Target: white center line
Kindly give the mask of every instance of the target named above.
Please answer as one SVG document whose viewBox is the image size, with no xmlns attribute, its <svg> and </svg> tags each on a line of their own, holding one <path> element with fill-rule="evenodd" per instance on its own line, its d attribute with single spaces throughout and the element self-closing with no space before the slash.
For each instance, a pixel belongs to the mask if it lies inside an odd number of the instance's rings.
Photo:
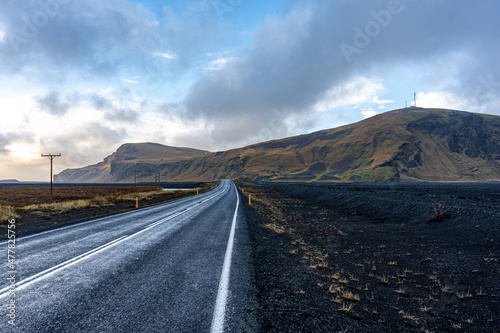
<svg viewBox="0 0 500 333">
<path fill-rule="evenodd" d="M 16 284 L 16 289 L 19 290 L 23 289 L 32 284 L 51 275 L 52 275 L 56 272 L 66 268 L 78 262 L 94 255 L 102 251 L 119 243 L 124 240 L 126 236 L 121 237 L 78 256 L 45 270 L 27 278 L 21 281 Z M 7 296 L 10 287 L 6 287 L 0 290 L 0 298 Z"/>
<path fill-rule="evenodd" d="M 211 333 L 218 333 L 223 332 L 224 327 L 225 313 L 229 285 L 230 271 L 231 262 L 234 239 L 235 227 L 237 218 L 237 214 L 239 203 L 239 196 L 236 191 L 237 201 L 236 206 L 233 218 L 231 229 L 225 254 L 224 260 L 218 291 L 214 312 L 213 317 L 211 328 Z"/>
</svg>

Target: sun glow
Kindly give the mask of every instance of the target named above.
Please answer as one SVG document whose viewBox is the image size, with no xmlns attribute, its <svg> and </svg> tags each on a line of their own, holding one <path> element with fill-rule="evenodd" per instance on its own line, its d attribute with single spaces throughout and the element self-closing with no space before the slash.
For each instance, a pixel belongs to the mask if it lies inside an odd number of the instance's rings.
<svg viewBox="0 0 500 333">
<path fill-rule="evenodd" d="M 7 146 L 6 147 L 6 148 L 9 152 L 11 156 L 24 161 L 30 161 L 36 158 L 40 157 L 40 152 L 34 147 L 30 145 L 24 144 L 12 144 Z"/>
</svg>

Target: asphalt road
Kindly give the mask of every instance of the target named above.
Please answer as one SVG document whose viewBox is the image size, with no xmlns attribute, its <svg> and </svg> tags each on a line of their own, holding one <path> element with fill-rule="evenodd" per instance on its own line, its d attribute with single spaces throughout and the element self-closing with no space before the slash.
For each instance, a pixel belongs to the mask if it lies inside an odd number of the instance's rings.
<svg viewBox="0 0 500 333">
<path fill-rule="evenodd" d="M 249 244 L 245 221 L 235 186 L 231 181 L 223 181 L 219 187 L 207 193 L 156 206 L 94 220 L 33 235 L 17 238 L 12 253 L 15 267 L 9 267 L 7 260 L 8 243 L 5 239 L 0 244 L 2 262 L 0 300 L 1 309 L 0 332 L 250 332 L 256 330 L 255 305 Z M 15 288 L 9 284 L 11 276 L 15 278 Z M 10 322 L 15 314 L 15 326 Z"/>
</svg>

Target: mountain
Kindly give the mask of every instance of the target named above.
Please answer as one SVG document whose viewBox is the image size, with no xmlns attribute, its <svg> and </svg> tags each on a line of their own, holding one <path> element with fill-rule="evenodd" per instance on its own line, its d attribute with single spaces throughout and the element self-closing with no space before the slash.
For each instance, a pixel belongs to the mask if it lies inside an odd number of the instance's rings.
<svg viewBox="0 0 500 333">
<path fill-rule="evenodd" d="M 15 183 L 19 183 L 20 181 L 16 179 L 2 179 L 4 180 L 0 180 L 0 183 L 8 183 L 6 184 Z"/>
<path fill-rule="evenodd" d="M 345 126 L 292 137 L 255 144 L 247 147 L 214 153 L 205 153 L 180 160 L 159 161 L 155 166 L 160 168 L 162 181 L 208 180 L 229 178 L 256 181 L 360 181 L 371 182 L 394 181 L 487 181 L 500 180 L 500 117 L 445 109 L 426 109 L 413 107 L 388 112 Z M 88 168 L 98 171 L 98 165 L 79 169 L 62 171 L 67 181 L 83 181 L 78 171 Z M 141 177 L 149 172 L 148 179 L 152 179 L 151 169 L 134 161 L 134 168 L 141 170 Z M 118 176 L 116 168 L 105 172 L 114 179 L 123 179 L 124 175 Z"/>
<path fill-rule="evenodd" d="M 110 182 L 134 182 L 135 174 L 134 170 L 137 170 L 137 180 L 144 180 L 153 181 L 155 172 L 166 163 L 171 163 L 188 160 L 198 157 L 207 155 L 209 152 L 197 149 L 172 147 L 154 143 L 129 143 L 121 145 L 112 155 L 108 156 L 100 163 L 76 169 L 67 169 L 54 176 L 55 182 L 89 182 L 93 183 Z"/>
</svg>

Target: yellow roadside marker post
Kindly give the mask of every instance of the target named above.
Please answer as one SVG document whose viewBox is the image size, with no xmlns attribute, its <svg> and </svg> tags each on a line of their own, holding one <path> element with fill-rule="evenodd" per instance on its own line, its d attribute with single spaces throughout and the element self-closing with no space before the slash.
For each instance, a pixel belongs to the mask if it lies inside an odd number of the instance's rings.
<svg viewBox="0 0 500 333">
<path fill-rule="evenodd" d="M 138 197 L 136 197 L 136 207 L 135 207 L 137 210 L 138 206 Z"/>
<path fill-rule="evenodd" d="M 249 205 L 251 205 L 251 194 L 249 194 Z"/>
</svg>

